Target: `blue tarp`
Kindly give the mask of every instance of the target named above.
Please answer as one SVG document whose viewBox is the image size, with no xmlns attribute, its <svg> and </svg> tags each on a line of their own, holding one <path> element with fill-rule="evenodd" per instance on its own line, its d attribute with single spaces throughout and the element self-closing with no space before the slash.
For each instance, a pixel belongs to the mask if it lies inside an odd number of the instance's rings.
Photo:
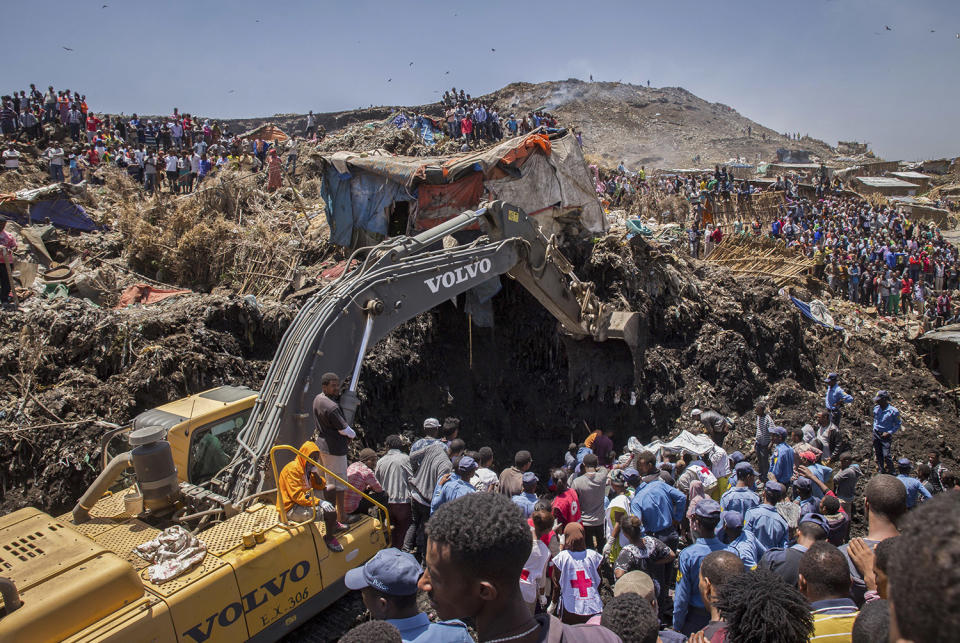
<svg viewBox="0 0 960 643">
<path fill-rule="evenodd" d="M 57 228 L 87 232 L 106 229 L 96 224 L 85 212 L 83 208 L 65 199 L 38 201 L 29 205 L 30 216 L 14 212 L 0 211 L 0 215 L 6 216 L 22 225 L 26 225 L 31 222 L 35 224 L 42 223 L 47 219 Z"/>
<path fill-rule="evenodd" d="M 352 244 L 353 229 L 357 227 L 378 235 L 387 236 L 388 218 L 387 209 L 395 201 L 416 201 L 415 196 L 408 193 L 404 187 L 390 180 L 361 171 L 354 173 L 340 174 L 332 164 L 326 164 L 321 190 L 321 194 L 326 206 L 326 215 L 331 231 L 330 241 L 338 245 L 348 247 Z"/>
<path fill-rule="evenodd" d="M 816 316 L 811 312 L 811 308 L 809 304 L 792 296 L 791 295 L 790 299 L 803 315 L 812 321 L 832 330 L 840 331 L 844 330 L 841 326 L 833 325 L 827 323 Z"/>
</svg>

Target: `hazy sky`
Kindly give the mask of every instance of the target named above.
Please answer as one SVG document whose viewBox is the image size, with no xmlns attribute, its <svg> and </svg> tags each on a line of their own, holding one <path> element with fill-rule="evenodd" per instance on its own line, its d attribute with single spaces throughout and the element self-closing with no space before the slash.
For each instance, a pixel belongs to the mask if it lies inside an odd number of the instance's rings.
<svg viewBox="0 0 960 643">
<path fill-rule="evenodd" d="M 451 84 L 478 95 L 515 81 L 537 82 L 575 77 L 683 87 L 707 100 L 726 103 L 750 118 L 779 131 L 800 131 L 836 144 L 838 139 L 869 141 L 877 153 L 888 158 L 914 159 L 960 155 L 957 117 L 960 100 L 960 0 L 860 0 L 754 1 L 566 2 L 374 2 L 363 0 L 340 2 L 209 0 L 146 2 L 132 0 L 8 1 L 3 2 L 5 62 L 1 92 L 28 88 L 29 83 L 81 90 L 94 110 L 169 114 L 174 106 L 192 113 L 221 117 L 261 116 L 284 112 L 332 111 L 376 104 L 419 104 L 433 101 Z"/>
</svg>

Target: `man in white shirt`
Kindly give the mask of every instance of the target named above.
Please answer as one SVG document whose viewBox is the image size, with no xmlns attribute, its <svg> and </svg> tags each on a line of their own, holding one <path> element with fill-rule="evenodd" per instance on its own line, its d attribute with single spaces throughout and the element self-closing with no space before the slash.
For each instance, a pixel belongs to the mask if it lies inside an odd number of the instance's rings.
<svg viewBox="0 0 960 643">
<path fill-rule="evenodd" d="M 479 451 L 479 458 L 480 466 L 476 471 L 474 475 L 469 482 L 478 492 L 498 491 L 499 479 L 497 474 L 490 468 L 493 463 L 493 451 L 489 446 L 483 446 Z"/>
<path fill-rule="evenodd" d="M 16 170 L 19 168 L 20 154 L 14 147 L 13 141 L 8 143 L 8 149 L 3 152 L 3 166 L 5 171 Z"/>
<path fill-rule="evenodd" d="M 520 590 L 524 601 L 530 609 L 534 614 L 538 603 L 545 605 L 547 601 L 546 591 L 549 586 L 547 576 L 547 566 L 551 558 L 551 551 L 541 538 L 552 530 L 554 520 L 552 512 L 546 507 L 532 513 L 531 520 L 533 524 L 531 528 L 532 546 L 531 552 L 524 566 L 520 579 Z"/>
</svg>

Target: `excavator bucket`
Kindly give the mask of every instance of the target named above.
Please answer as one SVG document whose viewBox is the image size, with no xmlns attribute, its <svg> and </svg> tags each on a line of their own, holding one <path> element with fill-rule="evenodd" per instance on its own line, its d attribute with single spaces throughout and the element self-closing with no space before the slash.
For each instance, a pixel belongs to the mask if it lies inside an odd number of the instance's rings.
<svg viewBox="0 0 960 643">
<path fill-rule="evenodd" d="M 570 335 L 562 335 L 568 361 L 568 379 L 570 390 L 584 400 L 593 399 L 618 403 L 634 403 L 640 374 L 646 335 L 642 316 L 638 313 L 615 311 L 610 314 L 608 321 L 597 338 L 576 338 Z"/>
</svg>

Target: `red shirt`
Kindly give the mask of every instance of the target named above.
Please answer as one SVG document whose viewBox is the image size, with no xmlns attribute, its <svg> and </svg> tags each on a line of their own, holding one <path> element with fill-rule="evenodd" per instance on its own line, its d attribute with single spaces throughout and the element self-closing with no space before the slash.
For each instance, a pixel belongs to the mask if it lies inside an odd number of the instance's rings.
<svg viewBox="0 0 960 643">
<path fill-rule="evenodd" d="M 461 121 L 461 129 L 463 134 L 468 134 L 472 133 L 473 123 L 471 119 L 467 118 L 463 118 Z"/>
<path fill-rule="evenodd" d="M 87 118 L 86 123 L 86 127 L 87 131 L 96 132 L 98 128 L 102 121 L 98 119 L 91 115 Z"/>
<path fill-rule="evenodd" d="M 556 513 L 560 514 L 562 524 L 566 524 L 572 522 L 579 522 L 581 518 L 581 511 L 576 490 L 568 489 L 555 497 L 552 503 L 552 507 Z"/>
<path fill-rule="evenodd" d="M 95 166 L 99 164 L 99 155 L 95 149 L 91 148 L 87 153 L 87 158 L 90 165 Z"/>
</svg>

